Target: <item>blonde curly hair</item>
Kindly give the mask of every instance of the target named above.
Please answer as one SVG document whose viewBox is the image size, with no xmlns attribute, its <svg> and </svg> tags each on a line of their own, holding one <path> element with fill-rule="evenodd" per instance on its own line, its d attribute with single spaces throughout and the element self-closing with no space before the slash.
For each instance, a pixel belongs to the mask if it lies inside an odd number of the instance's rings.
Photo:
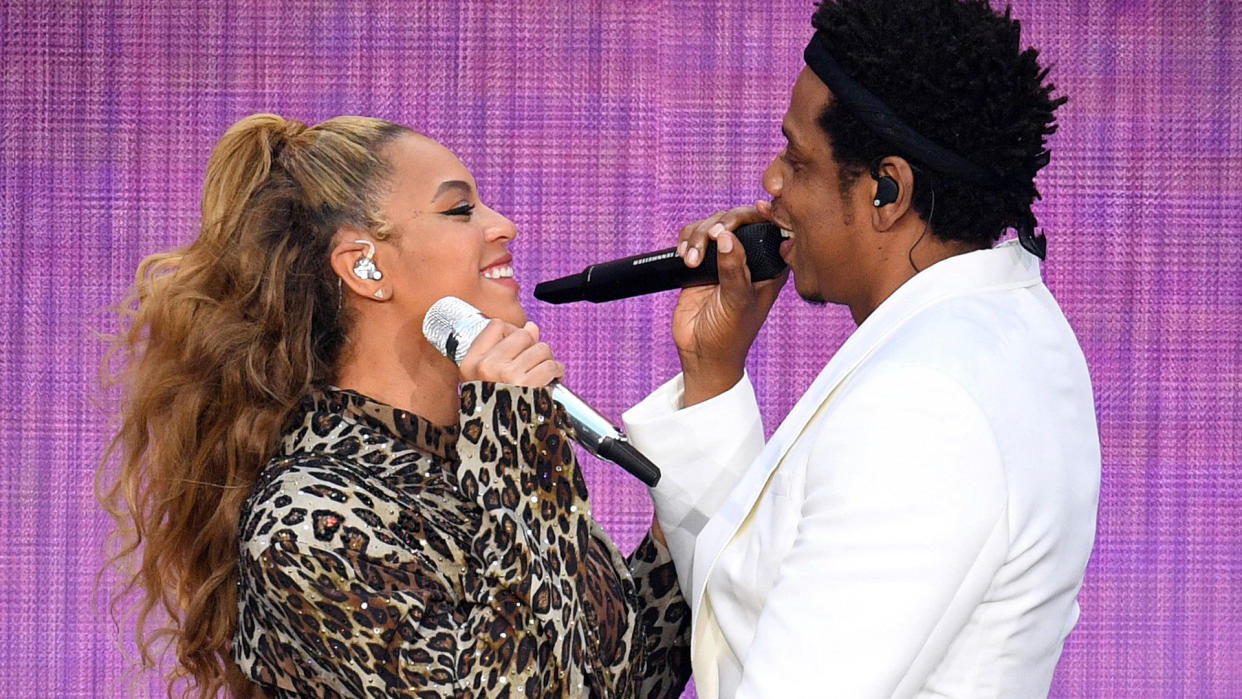
<svg viewBox="0 0 1242 699">
<path fill-rule="evenodd" d="M 383 239 L 389 229 L 375 202 L 391 171 L 382 156 L 386 144 L 411 130 L 380 119 L 349 116 L 333 118 L 313 127 L 272 114 L 253 114 L 234 124 L 216 144 L 208 164 L 202 199 L 202 227 L 196 239 L 185 247 L 149 255 L 139 265 L 134 286 L 120 307 L 122 326 L 103 364 L 107 383 L 123 387 L 117 429 L 97 473 L 96 495 L 118 524 L 105 569 L 118 569 L 125 583 L 110 596 L 113 613 L 137 591 L 134 607 L 140 671 L 154 668 L 165 647 L 175 647 L 176 662 L 166 679 L 170 697 L 180 684 L 182 696 L 214 696 L 224 689 L 237 696 L 258 695 L 229 656 L 237 616 L 238 516 L 260 470 L 271 455 L 290 412 L 310 387 L 331 381 L 349 320 L 341 305 L 339 282 L 329 266 L 329 250 L 338 227 L 349 225 Z"/>
</svg>

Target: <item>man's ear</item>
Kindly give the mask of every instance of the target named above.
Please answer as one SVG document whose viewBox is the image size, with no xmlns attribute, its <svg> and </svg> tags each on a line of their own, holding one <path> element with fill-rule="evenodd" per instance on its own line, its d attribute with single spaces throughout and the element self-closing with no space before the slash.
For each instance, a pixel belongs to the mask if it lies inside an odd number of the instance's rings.
<svg viewBox="0 0 1242 699">
<path fill-rule="evenodd" d="M 913 169 L 905 159 L 897 156 L 888 156 L 873 163 L 871 168 L 872 188 L 872 224 L 877 231 L 888 231 L 911 209 L 914 179 Z"/>
<path fill-rule="evenodd" d="M 350 292 L 371 301 L 388 301 L 392 296 L 392 286 L 385 277 L 375 241 L 369 236 L 361 232 L 342 229 L 336 237 L 336 241 L 330 253 L 330 265 L 341 283 L 342 293 Z"/>
</svg>

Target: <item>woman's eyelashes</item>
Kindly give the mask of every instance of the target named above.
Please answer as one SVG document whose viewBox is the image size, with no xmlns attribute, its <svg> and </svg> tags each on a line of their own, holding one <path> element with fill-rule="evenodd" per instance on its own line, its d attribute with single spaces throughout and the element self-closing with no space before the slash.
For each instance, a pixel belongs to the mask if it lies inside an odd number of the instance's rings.
<svg viewBox="0 0 1242 699">
<path fill-rule="evenodd" d="M 475 206 L 471 204 L 463 203 L 448 210 L 441 212 L 444 216 L 457 216 L 468 217 L 473 213 Z"/>
</svg>

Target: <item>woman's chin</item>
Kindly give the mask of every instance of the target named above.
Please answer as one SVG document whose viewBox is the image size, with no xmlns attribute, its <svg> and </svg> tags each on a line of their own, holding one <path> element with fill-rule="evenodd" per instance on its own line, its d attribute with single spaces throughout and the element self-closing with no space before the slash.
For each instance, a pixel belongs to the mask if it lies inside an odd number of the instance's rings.
<svg viewBox="0 0 1242 699">
<path fill-rule="evenodd" d="M 505 294 L 509 298 L 498 298 L 495 293 L 487 295 L 487 299 L 480 299 L 480 303 L 475 304 L 484 315 L 490 318 L 497 318 L 521 328 L 527 321 L 527 315 L 516 294 Z"/>
<path fill-rule="evenodd" d="M 503 313 L 495 316 L 517 327 L 522 327 L 528 320 L 527 314 L 520 304 L 515 303 L 512 308 L 508 309 Z"/>
</svg>

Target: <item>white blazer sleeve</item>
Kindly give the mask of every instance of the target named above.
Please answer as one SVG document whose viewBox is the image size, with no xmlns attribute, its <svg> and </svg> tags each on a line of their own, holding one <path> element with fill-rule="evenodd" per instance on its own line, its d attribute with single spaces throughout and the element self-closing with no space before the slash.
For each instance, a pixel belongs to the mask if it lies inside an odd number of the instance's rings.
<svg viewBox="0 0 1242 699">
<path fill-rule="evenodd" d="M 763 426 L 753 388 L 746 375 L 725 393 L 687 408 L 681 408 L 684 386 L 683 375 L 679 374 L 622 415 L 631 442 L 661 469 L 661 480 L 651 492 L 657 518 L 668 542 L 683 592 L 690 591 L 696 536 L 723 502 L 764 444 Z M 690 600 L 692 609 L 698 600 Z"/>
<path fill-rule="evenodd" d="M 742 659 L 743 677 L 737 697 L 886 697 L 913 695 L 922 685 L 985 592 L 990 575 L 976 569 L 998 570 L 1007 551 L 1006 486 L 999 453 L 984 414 L 960 386 L 930 369 L 902 368 L 883 372 L 853 388 L 819 425 L 808 464 L 803 502 L 795 542 L 779 566 L 778 578 L 760 617 L 748 655 Z"/>
</svg>

